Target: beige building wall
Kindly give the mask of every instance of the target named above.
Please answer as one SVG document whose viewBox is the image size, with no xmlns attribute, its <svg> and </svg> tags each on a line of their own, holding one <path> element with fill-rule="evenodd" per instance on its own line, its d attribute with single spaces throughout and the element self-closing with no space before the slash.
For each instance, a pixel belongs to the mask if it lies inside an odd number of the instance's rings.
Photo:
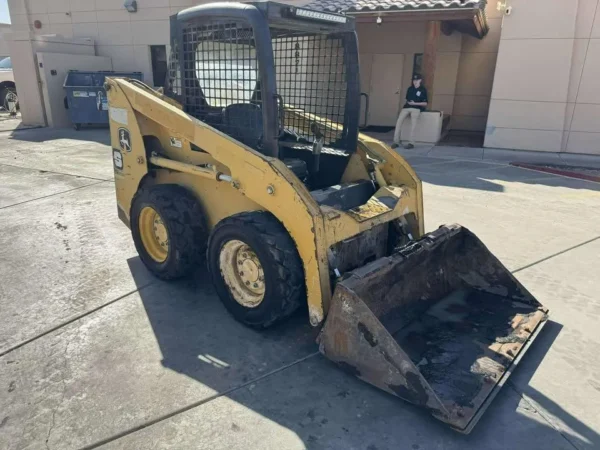
<svg viewBox="0 0 600 450">
<path fill-rule="evenodd" d="M 166 45 L 168 49 L 170 39 L 169 26 L 169 16 L 191 6 L 208 2 L 201 0 L 138 0 L 138 12 L 128 13 L 124 7 L 125 0 L 26 0 L 8 0 L 12 24 L 15 31 L 31 31 L 37 34 L 58 34 L 68 37 L 90 37 L 96 42 L 96 55 L 112 57 L 114 70 L 127 71 L 141 71 L 144 75 L 144 79 L 148 84 L 153 85 L 150 51 L 150 45 Z M 31 26 L 38 19 L 42 25 L 41 29 L 36 29 Z M 302 4 L 306 1 L 288 1 L 287 3 Z M 27 2 L 29 14 L 26 7 Z"/>
<path fill-rule="evenodd" d="M 488 1 L 486 12 L 490 29 L 489 33 L 481 40 L 467 35 L 462 35 L 462 42 L 460 55 L 453 112 L 451 120 L 451 128 L 457 130 L 484 131 L 486 126 L 500 39 L 503 13 L 497 11 L 495 1 Z"/>
<path fill-rule="evenodd" d="M 434 77 L 434 86 L 432 102 L 430 105 L 430 109 L 442 111 L 446 115 L 452 115 L 454 112 L 454 106 L 461 52 L 463 34 L 454 31 L 451 35 L 440 34 L 437 51 L 436 67 Z"/>
<path fill-rule="evenodd" d="M 72 123 L 68 115 L 68 110 L 64 108 L 65 91 L 63 86 L 66 77 L 69 70 L 95 71 L 112 70 L 111 58 L 91 55 L 74 54 L 52 53 L 37 53 L 37 61 L 39 65 L 39 71 L 41 88 L 44 104 L 47 124 L 51 127 L 70 127 Z"/>
<path fill-rule="evenodd" d="M 398 75 L 398 84 L 401 88 L 398 97 L 398 110 L 404 103 L 406 89 L 410 86 L 415 54 L 424 53 L 426 21 L 400 22 L 384 21 L 381 25 L 377 25 L 374 18 L 372 23 L 359 22 L 356 27 L 358 36 L 360 60 L 361 90 L 368 93 L 370 89 L 377 89 L 377 83 L 372 83 L 372 63 L 374 54 L 391 54 L 396 55 L 403 60 L 403 70 Z M 462 34 L 456 32 L 449 36 L 441 34 L 439 39 L 436 69 L 434 77 L 434 94 L 430 101 L 429 109 L 440 110 L 447 114 L 452 114 L 454 105 L 454 99 L 461 47 Z"/>
<path fill-rule="evenodd" d="M 0 58 L 4 58 L 5 57 L 10 56 L 10 52 L 8 44 L 4 35 L 11 32 L 11 24 L 0 23 Z"/>
<path fill-rule="evenodd" d="M 181 10 L 203 2 L 196 0 L 146 0 L 138 2 L 138 12 L 128 13 L 123 5 L 124 0 L 18 0 L 8 0 L 14 30 L 31 31 L 36 34 L 58 34 L 67 37 L 88 37 L 95 41 L 97 55 L 112 57 L 114 70 L 141 71 L 149 84 L 153 83 L 150 53 L 150 45 L 169 45 L 169 16 Z M 414 54 L 424 52 L 426 21 L 406 22 L 394 22 L 386 20 L 378 27 L 374 18 L 372 23 L 357 23 L 361 61 L 361 74 L 363 90 L 369 92 L 372 54 L 393 54 L 403 59 L 402 72 L 398 77 L 402 92 L 397 96 L 398 108 L 403 104 L 405 91 L 410 84 Z M 467 101 L 457 103 L 461 76 L 471 59 L 464 60 L 464 45 L 474 47 L 478 41 L 455 32 L 451 36 L 440 35 L 434 86 L 434 96 L 430 100 L 430 109 L 442 110 L 446 114 L 455 114 L 457 105 L 465 111 Z M 41 28 L 33 29 L 33 22 L 40 20 Z M 287 3 L 306 4 L 305 0 L 295 0 Z M 471 76 L 468 80 L 481 78 Z"/>
<path fill-rule="evenodd" d="M 39 76 L 39 62 L 37 58 L 37 53 L 68 54 L 74 56 L 94 56 L 94 42 L 89 39 L 64 38 L 59 36 L 39 36 L 26 31 L 12 33 L 7 35 L 14 75 L 19 91 L 19 97 L 20 109 L 23 123 L 27 125 L 37 125 L 44 126 L 48 124 L 42 91 L 43 86 Z"/>
<path fill-rule="evenodd" d="M 575 36 L 567 96 L 567 103 L 561 147 L 562 152 L 593 154 L 600 155 L 600 0 L 579 0 L 575 27 Z"/>
<path fill-rule="evenodd" d="M 510 0 L 514 10 L 511 15 L 505 17 L 502 33 L 485 140 L 485 147 L 509 148 L 539 151 L 587 153 L 600 154 L 600 18 L 598 0 L 565 0 L 558 2 L 550 2 L 543 0 Z"/>
<path fill-rule="evenodd" d="M 169 16 L 181 10 L 203 2 L 196 0 L 148 0 L 138 1 L 138 12 L 128 13 L 124 7 L 124 0 L 28 0 L 29 17 L 23 0 L 8 0 L 12 24 L 15 30 L 31 30 L 37 34 L 58 34 L 68 37 L 90 37 L 96 42 L 96 55 L 112 57 L 114 70 L 143 72 L 145 81 L 153 85 L 150 52 L 150 45 L 168 45 L 170 40 L 169 29 Z M 43 26 L 39 29 L 32 28 L 32 23 L 38 19 Z"/>
</svg>

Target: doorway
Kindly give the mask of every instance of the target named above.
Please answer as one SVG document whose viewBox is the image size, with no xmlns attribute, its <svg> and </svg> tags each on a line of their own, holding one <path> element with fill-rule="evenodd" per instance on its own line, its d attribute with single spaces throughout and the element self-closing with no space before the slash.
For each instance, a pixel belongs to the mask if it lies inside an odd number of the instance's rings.
<svg viewBox="0 0 600 450">
<path fill-rule="evenodd" d="M 165 86 L 165 82 L 167 74 L 167 64 L 166 45 L 150 45 L 151 57 L 152 72 L 153 78 L 153 83 L 155 87 L 160 87 Z"/>
<path fill-rule="evenodd" d="M 385 127 L 391 127 L 395 126 L 402 97 L 403 97 L 402 86 L 404 59 L 404 54 L 373 54 L 370 70 L 368 95 L 369 94 L 368 126 Z"/>
</svg>

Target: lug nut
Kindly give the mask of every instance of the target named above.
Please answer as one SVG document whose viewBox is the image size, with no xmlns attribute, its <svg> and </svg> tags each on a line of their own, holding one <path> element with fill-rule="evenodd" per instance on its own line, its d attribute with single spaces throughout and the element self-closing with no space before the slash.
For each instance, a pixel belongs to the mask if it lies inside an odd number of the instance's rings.
<svg viewBox="0 0 600 450">
<path fill-rule="evenodd" d="M 253 286 L 254 288 L 258 288 L 258 284 L 256 283 L 254 283 Z"/>
<path fill-rule="evenodd" d="M 251 282 L 247 281 L 244 283 L 248 286 L 251 284 L 249 283 Z"/>
<path fill-rule="evenodd" d="M 243 270 L 242 272 L 241 270 L 239 273 L 240 276 L 243 276 L 244 274 Z"/>
</svg>

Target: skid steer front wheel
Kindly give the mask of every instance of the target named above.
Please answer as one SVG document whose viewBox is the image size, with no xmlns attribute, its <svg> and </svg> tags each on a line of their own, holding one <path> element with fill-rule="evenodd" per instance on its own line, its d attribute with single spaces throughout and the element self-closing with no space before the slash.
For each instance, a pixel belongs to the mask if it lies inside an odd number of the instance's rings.
<svg viewBox="0 0 600 450">
<path fill-rule="evenodd" d="M 141 259 L 149 270 L 156 276 L 162 279 L 169 280 L 187 275 L 200 263 L 206 247 L 207 235 L 204 223 L 204 218 L 197 201 L 186 189 L 175 185 L 160 185 L 141 189 L 133 199 L 131 211 L 131 231 L 136 248 Z"/>
<path fill-rule="evenodd" d="M 232 216 L 221 221 L 215 228 L 209 240 L 208 253 L 208 265 L 218 294 L 228 311 L 239 321 L 247 325 L 257 327 L 267 327 L 291 315 L 302 303 L 306 296 L 303 269 L 301 261 L 293 241 L 281 223 L 269 213 L 261 212 L 249 212 Z"/>
</svg>

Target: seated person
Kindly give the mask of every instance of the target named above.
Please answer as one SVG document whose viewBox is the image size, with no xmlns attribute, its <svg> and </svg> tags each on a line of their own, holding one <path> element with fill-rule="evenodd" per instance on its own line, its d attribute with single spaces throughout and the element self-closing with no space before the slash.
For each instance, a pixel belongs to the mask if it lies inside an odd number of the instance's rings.
<svg viewBox="0 0 600 450">
<path fill-rule="evenodd" d="M 411 126 L 408 138 L 409 143 L 405 147 L 406 149 L 410 149 L 414 148 L 414 134 L 418 118 L 421 112 L 424 111 L 428 103 L 427 91 L 425 87 L 422 86 L 422 77 L 418 74 L 413 74 L 412 84 L 408 89 L 406 95 L 406 102 L 400 113 L 396 124 L 393 142 L 390 148 L 395 148 L 399 147 L 401 140 L 401 131 L 404 120 L 410 115 L 411 119 Z"/>
</svg>

